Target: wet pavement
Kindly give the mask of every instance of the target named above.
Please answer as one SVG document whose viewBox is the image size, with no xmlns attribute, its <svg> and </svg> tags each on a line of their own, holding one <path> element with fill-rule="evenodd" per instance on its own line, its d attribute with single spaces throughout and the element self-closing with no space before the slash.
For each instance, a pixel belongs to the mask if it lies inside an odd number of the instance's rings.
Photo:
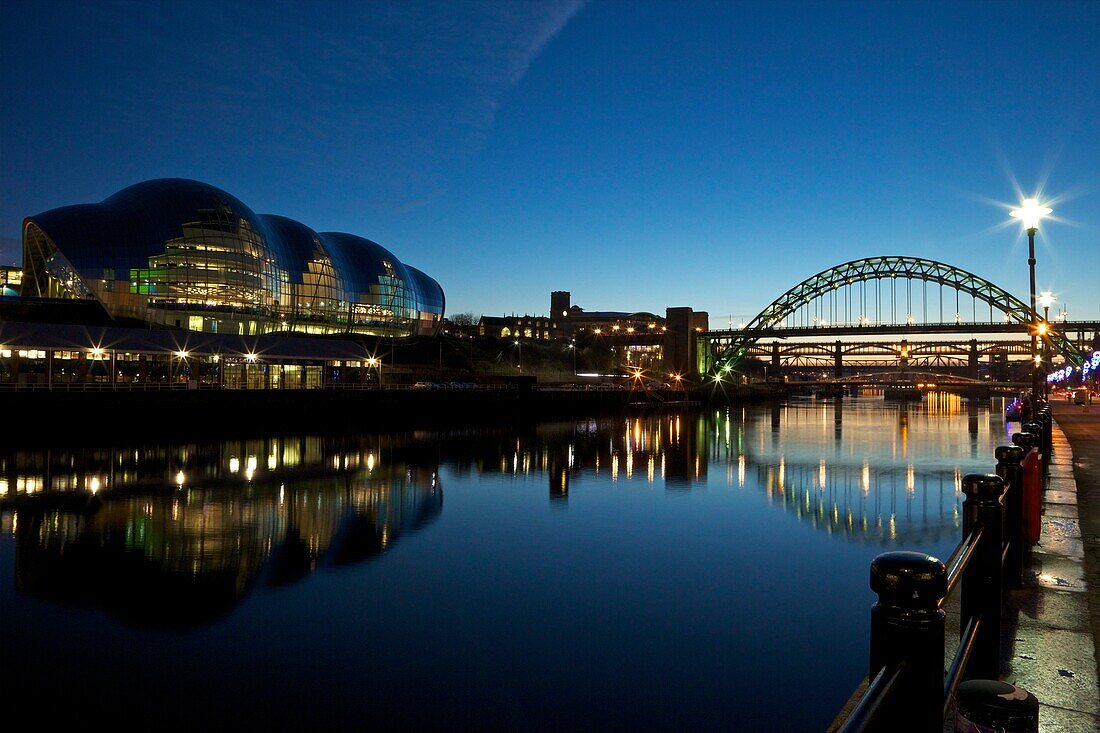
<svg viewBox="0 0 1100 733">
<path fill-rule="evenodd" d="M 1055 422 L 1049 480 L 1044 496 L 1042 529 L 1039 544 L 1033 547 L 1025 566 L 1023 588 L 1006 593 L 1006 633 L 1012 634 L 1010 658 L 1006 660 L 1003 679 L 1032 691 L 1040 701 L 1040 732 L 1100 731 L 1100 706 L 1096 641 L 1100 636 L 1100 439 L 1100 406 L 1082 407 L 1055 403 L 1053 407 Z"/>
<path fill-rule="evenodd" d="M 1008 593 L 1008 610 L 1019 613 L 1009 670 L 1003 678 L 1033 692 L 1040 702 L 1040 731 L 1100 731 L 1100 701 L 1097 641 L 1100 637 L 1100 405 L 1081 406 L 1053 402 L 1055 425 L 1051 472 L 1044 497 L 1042 535 L 1025 570 L 1024 589 Z"/>
</svg>

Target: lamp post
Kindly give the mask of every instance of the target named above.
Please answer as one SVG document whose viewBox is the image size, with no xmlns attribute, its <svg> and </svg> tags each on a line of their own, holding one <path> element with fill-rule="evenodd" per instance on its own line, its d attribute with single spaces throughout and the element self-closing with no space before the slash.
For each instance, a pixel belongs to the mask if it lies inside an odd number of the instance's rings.
<svg viewBox="0 0 1100 733">
<path fill-rule="evenodd" d="M 1031 337 L 1030 352 L 1032 363 L 1032 388 L 1031 393 L 1033 402 L 1038 399 L 1039 391 L 1039 368 L 1037 363 L 1037 345 L 1036 340 L 1038 325 L 1038 319 L 1036 307 L 1035 276 L 1035 250 L 1034 243 L 1039 221 L 1043 217 L 1053 212 L 1051 208 L 1040 205 L 1037 199 L 1031 198 L 1024 200 L 1019 208 L 1012 210 L 1010 216 L 1019 219 L 1027 231 L 1029 243 L 1029 263 L 1030 286 L 1029 290 L 1030 298 L 1030 330 Z"/>
<path fill-rule="evenodd" d="M 1042 334 L 1044 338 L 1042 352 L 1042 362 L 1044 370 L 1049 370 L 1051 358 L 1050 349 L 1050 334 L 1049 309 L 1052 304 L 1056 302 L 1056 298 L 1051 291 L 1043 291 L 1039 296 L 1038 301 L 1044 310 L 1042 326 Z M 1049 394 L 1049 382 L 1047 382 L 1044 374 L 1043 384 L 1044 398 L 1047 398 Z"/>
<path fill-rule="evenodd" d="M 375 357 L 370 357 L 365 361 L 369 367 L 376 368 L 377 370 L 378 387 L 382 387 L 382 359 Z"/>
<path fill-rule="evenodd" d="M 574 377 L 577 373 L 576 356 L 576 349 L 575 338 L 571 340 L 569 347 L 572 353 Z"/>
</svg>

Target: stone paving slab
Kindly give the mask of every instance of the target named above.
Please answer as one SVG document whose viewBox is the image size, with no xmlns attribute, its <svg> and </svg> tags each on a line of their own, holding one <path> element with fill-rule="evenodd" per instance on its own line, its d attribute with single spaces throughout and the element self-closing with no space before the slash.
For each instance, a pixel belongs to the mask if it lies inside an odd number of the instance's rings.
<svg viewBox="0 0 1100 733">
<path fill-rule="evenodd" d="M 1076 494 L 1076 481 L 1071 477 L 1052 477 L 1047 480 L 1046 487 L 1046 492 L 1053 491 L 1067 491 Z"/>
<path fill-rule="evenodd" d="M 1017 634 L 1011 672 L 1003 678 L 1009 682 L 1023 687 L 1034 694 L 1043 704 L 1096 716 L 1100 714 L 1100 700 L 1096 695 L 1097 683 L 1091 633 L 1052 629 L 1041 624 L 1029 627 L 1021 626 Z"/>
<path fill-rule="evenodd" d="M 1083 593 L 1087 591 L 1082 562 L 1056 554 L 1049 554 L 1040 548 L 1034 548 L 1022 572 L 1024 587 L 1040 587 L 1056 590 Z"/>
<path fill-rule="evenodd" d="M 1044 500 L 1049 503 L 1077 505 L 1077 500 L 1075 492 L 1061 491 L 1052 491 L 1048 490 L 1044 496 Z"/>
<path fill-rule="evenodd" d="M 1096 733 L 1100 728 L 1100 716 L 1044 705 L 1041 702 L 1040 707 L 1039 725 L 1041 733 Z"/>
<path fill-rule="evenodd" d="M 1082 603 L 1079 594 L 1068 591 L 1054 591 L 1030 587 L 1008 591 L 1006 595 L 1006 611 L 1003 621 L 1007 626 L 1033 624 L 1040 620 L 1050 627 L 1068 631 L 1089 632 L 1089 619 L 1086 605 Z M 956 627 L 955 636 L 959 633 Z"/>
<path fill-rule="evenodd" d="M 1045 516 L 1041 521 L 1041 527 L 1040 550 L 1045 553 L 1061 555 L 1076 560 L 1081 560 L 1084 556 L 1084 552 L 1079 523 L 1076 519 L 1049 516 Z"/>
<path fill-rule="evenodd" d="M 1061 504 L 1051 504 L 1049 503 L 1044 505 L 1043 510 L 1044 517 L 1056 517 L 1079 520 L 1079 513 L 1077 505 Z"/>
</svg>

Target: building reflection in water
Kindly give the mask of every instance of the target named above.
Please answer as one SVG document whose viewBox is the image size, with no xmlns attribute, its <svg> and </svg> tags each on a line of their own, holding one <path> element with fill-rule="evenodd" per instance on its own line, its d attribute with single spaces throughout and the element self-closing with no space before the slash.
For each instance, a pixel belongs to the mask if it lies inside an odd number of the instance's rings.
<svg viewBox="0 0 1100 733">
<path fill-rule="evenodd" d="M 618 489 L 659 487 L 669 492 L 721 489 L 758 492 L 762 501 L 825 533 L 886 546 L 918 546 L 954 540 L 960 531 L 961 475 L 993 466 L 992 447 L 1001 441 L 1000 414 L 982 403 L 933 394 L 921 404 L 887 403 L 879 399 L 805 401 L 773 406 L 550 423 L 524 428 L 481 429 L 348 438 L 305 437 L 219 443 L 0 454 L 0 531 L 16 537 L 16 578 L 19 591 L 64 602 L 99 605 L 136 624 L 194 624 L 229 610 L 253 588 L 296 582 L 325 565 L 334 567 L 368 560 L 439 515 L 443 506 L 438 467 L 458 475 L 544 476 L 551 504 L 565 508 L 571 491 L 594 482 Z"/>
<path fill-rule="evenodd" d="M 4 476 L 0 530 L 16 536 L 15 575 L 19 592 L 67 603 L 101 606 L 134 625 L 191 626 L 219 615 L 235 606 L 256 584 L 277 585 L 296 581 L 322 566 L 355 563 L 380 555 L 404 533 L 415 531 L 440 514 L 443 496 L 434 464 L 395 454 L 377 440 L 373 445 L 313 437 L 181 446 L 165 446 L 7 454 L 0 461 Z"/>
</svg>

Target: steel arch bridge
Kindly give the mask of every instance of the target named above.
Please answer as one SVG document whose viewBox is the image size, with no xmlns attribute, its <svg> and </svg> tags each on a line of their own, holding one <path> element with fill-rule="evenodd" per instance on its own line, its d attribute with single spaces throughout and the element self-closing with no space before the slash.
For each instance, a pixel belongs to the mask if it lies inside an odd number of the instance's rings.
<svg viewBox="0 0 1100 733">
<path fill-rule="evenodd" d="M 855 260 L 832 267 L 804 280 L 780 296 L 741 329 L 708 333 L 700 347 L 700 372 L 714 374 L 731 370 L 744 360 L 750 349 L 758 340 L 767 336 L 794 335 L 786 323 L 800 312 L 808 320 L 807 306 L 846 287 L 871 281 L 891 281 L 892 314 L 896 307 L 896 281 L 919 281 L 941 285 L 940 306 L 942 319 L 942 286 L 956 291 L 955 324 L 946 328 L 955 332 L 973 332 L 976 323 L 963 323 L 958 310 L 959 294 L 968 294 L 975 302 L 982 301 L 990 307 L 990 326 L 995 311 L 1000 311 L 1006 324 L 1032 329 L 1031 307 L 995 284 L 962 269 L 929 259 L 903 256 L 882 256 Z M 870 310 L 863 292 L 860 296 L 860 313 L 857 322 L 853 322 L 849 292 L 848 329 L 857 328 L 860 334 L 873 335 L 878 331 L 898 333 L 900 327 L 871 321 L 865 314 Z M 1075 345 L 1062 334 L 1052 330 L 1046 336 L 1052 348 L 1062 355 L 1068 363 L 1079 366 L 1084 358 Z M 907 311 L 906 326 L 914 323 L 911 314 Z M 814 324 L 824 326 L 825 320 L 814 317 Z M 907 285 L 907 293 L 911 306 L 911 290 Z M 881 312 L 880 291 L 877 300 Z M 927 310 L 927 292 L 923 301 Z M 836 308 L 832 314 L 841 314 Z"/>
</svg>

